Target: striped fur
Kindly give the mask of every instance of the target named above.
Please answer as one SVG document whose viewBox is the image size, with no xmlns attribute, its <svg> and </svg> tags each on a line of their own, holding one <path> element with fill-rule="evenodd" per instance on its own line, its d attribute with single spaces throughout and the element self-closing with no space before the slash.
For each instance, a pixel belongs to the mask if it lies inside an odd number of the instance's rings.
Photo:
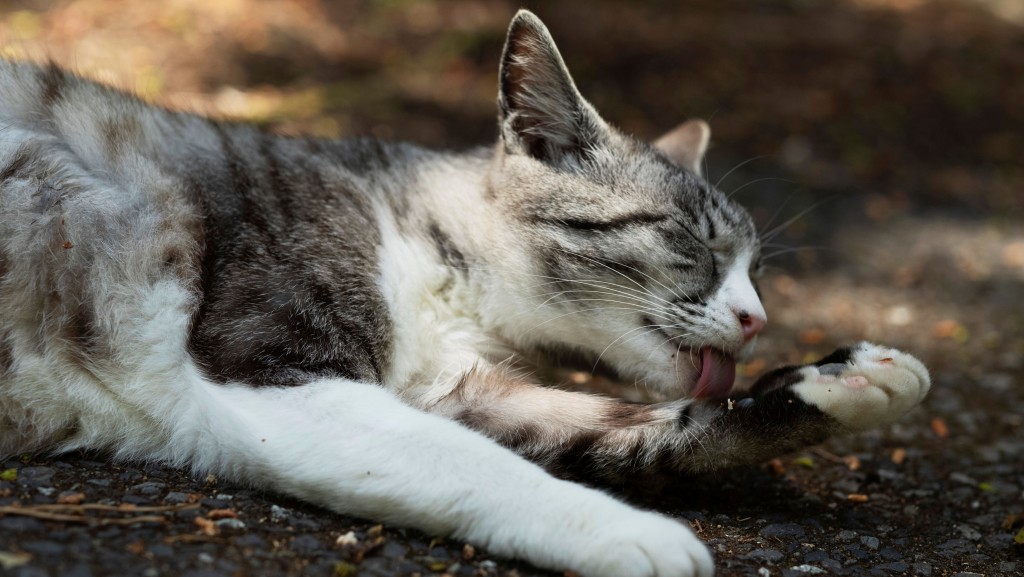
<svg viewBox="0 0 1024 577">
<path fill-rule="evenodd" d="M 513 21 L 500 69 L 498 145 L 455 154 L 361 138 L 337 141 L 278 136 L 247 126 L 168 111 L 48 65 L 0 62 L 0 456 L 29 451 L 105 450 L 120 458 L 160 459 L 294 495 L 335 510 L 461 537 L 543 566 L 603 577 L 710 575 L 711 555 L 686 527 L 667 518 L 628 507 L 603 494 L 549 475 L 620 484 L 646 474 L 679 475 L 753 462 L 843 432 L 889 423 L 918 403 L 928 388 L 927 372 L 912 356 L 865 344 L 811 365 L 770 372 L 749 396 L 731 395 L 728 364 L 749 350 L 765 316 L 754 285 L 761 250 L 749 215 L 698 174 L 708 135 L 703 123 L 689 123 L 652 146 L 616 131 L 579 95 L 545 27 L 523 11 Z M 508 368 L 547 350 L 571 350 L 670 400 L 646 405 L 548 388 Z"/>
</svg>

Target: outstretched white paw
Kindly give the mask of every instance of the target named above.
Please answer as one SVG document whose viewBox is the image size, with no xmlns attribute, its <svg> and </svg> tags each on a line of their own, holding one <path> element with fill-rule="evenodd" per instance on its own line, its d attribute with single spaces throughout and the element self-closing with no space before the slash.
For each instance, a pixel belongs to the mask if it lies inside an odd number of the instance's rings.
<svg viewBox="0 0 1024 577">
<path fill-rule="evenodd" d="M 799 370 L 806 378 L 791 389 L 805 402 L 818 408 L 852 431 L 862 431 L 890 423 L 895 421 L 921 402 L 930 388 L 930 378 L 927 370 L 922 363 L 912 356 L 897 350 L 865 342 L 853 347 L 846 362 L 804 367 Z"/>
</svg>

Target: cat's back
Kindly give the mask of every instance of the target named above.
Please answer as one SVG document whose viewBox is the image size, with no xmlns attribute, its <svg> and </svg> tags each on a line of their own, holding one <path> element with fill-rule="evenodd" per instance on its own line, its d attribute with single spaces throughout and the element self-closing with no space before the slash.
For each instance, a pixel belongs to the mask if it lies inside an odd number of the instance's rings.
<svg viewBox="0 0 1024 577">
<path fill-rule="evenodd" d="M 410 169 L 422 154 L 416 148 L 364 140 L 335 141 L 277 136 L 244 124 L 220 122 L 156 107 L 131 95 L 78 77 L 56 66 L 0 61 L 0 362 L 0 376 L 18 369 L 25 383 L 27 366 L 40 368 L 39 379 L 52 379 L 55 366 L 97 374 L 124 365 L 133 340 L 145 337 L 132 331 L 157 316 L 172 313 L 182 329 L 176 355 L 196 361 L 213 379 L 279 383 L 324 373 L 377 379 L 386 361 L 389 323 L 386 307 L 376 287 L 379 234 L 376 215 L 381 205 L 397 209 Z"/>
</svg>

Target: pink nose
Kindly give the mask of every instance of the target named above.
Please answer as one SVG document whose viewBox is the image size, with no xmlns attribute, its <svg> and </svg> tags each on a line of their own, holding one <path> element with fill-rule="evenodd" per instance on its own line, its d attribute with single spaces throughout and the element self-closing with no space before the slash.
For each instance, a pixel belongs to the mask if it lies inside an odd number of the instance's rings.
<svg viewBox="0 0 1024 577">
<path fill-rule="evenodd" d="M 762 330 L 766 323 L 766 318 L 758 315 L 753 315 L 745 310 L 741 310 L 735 313 L 741 325 L 743 336 L 743 341 L 748 342 L 758 334 Z"/>
</svg>

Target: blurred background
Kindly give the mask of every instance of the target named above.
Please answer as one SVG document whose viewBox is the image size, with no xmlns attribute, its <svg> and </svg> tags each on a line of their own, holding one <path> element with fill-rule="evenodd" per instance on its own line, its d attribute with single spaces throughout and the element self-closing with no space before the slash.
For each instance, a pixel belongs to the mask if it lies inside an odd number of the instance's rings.
<svg viewBox="0 0 1024 577">
<path fill-rule="evenodd" d="M 803 361 L 855 340 L 868 339 L 897 345 L 920 355 L 931 368 L 936 386 L 924 407 L 885 431 L 830 443 L 824 451 L 781 461 L 783 480 L 843 511 L 844 491 L 876 495 L 844 524 L 904 526 L 914 550 L 899 559 L 927 564 L 942 575 L 961 569 L 1014 575 L 1024 545 L 1012 543 L 1024 513 L 1024 63 L 1024 2 L 1015 0 L 690 0 L 634 2 L 574 0 L 524 3 L 548 24 L 582 92 L 612 124 L 650 140 L 687 118 L 708 118 L 713 130 L 707 177 L 747 205 L 763 230 L 773 235 L 765 251 L 776 256 L 762 286 L 770 321 L 757 356 L 741 370 L 748 377 L 783 362 Z M 33 1 L 0 1 L 0 45 L 5 56 L 54 61 L 96 79 L 137 92 L 155 103 L 221 117 L 251 121 L 286 134 L 373 135 L 456 149 L 495 139 L 496 72 L 506 26 L 520 3 L 506 1 L 296 0 Z M 764 502 L 733 504 L 748 514 L 700 529 L 713 542 L 726 533 L 759 535 L 749 518 L 763 519 Z M 886 475 L 856 473 L 848 455 Z M 858 557 L 839 549 L 829 554 L 839 562 Z M 800 563 L 800 550 L 785 549 L 787 562 Z M 864 563 L 886 561 L 870 551 Z"/>
</svg>

